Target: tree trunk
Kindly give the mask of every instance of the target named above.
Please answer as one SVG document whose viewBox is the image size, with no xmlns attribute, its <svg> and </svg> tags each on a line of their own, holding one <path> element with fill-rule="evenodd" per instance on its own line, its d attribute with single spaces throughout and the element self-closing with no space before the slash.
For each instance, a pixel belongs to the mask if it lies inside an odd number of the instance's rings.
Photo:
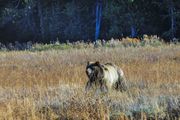
<svg viewBox="0 0 180 120">
<path fill-rule="evenodd" d="M 137 33 L 136 29 L 134 25 L 131 25 L 131 36 L 132 38 L 136 37 Z"/>
<path fill-rule="evenodd" d="M 99 36 L 100 30 L 101 21 L 102 13 L 102 0 L 97 0 L 96 5 L 96 24 L 95 37 L 95 41 L 96 43 Z"/>
<path fill-rule="evenodd" d="M 171 22 L 171 27 L 170 31 L 171 35 L 170 37 L 172 42 L 176 42 L 174 41 L 175 35 L 176 29 L 175 31 L 176 27 L 176 22 L 175 24 L 176 21 L 175 20 L 174 9 L 175 11 L 174 5 L 172 0 L 170 0 L 169 3 L 169 14 Z"/>
<path fill-rule="evenodd" d="M 39 23 L 39 29 L 40 27 L 39 32 L 40 36 L 42 39 L 43 42 L 45 39 L 45 34 L 44 27 L 43 14 L 42 3 L 39 1 L 41 0 L 39 0 L 37 6 L 38 4 L 38 9 Z"/>
</svg>

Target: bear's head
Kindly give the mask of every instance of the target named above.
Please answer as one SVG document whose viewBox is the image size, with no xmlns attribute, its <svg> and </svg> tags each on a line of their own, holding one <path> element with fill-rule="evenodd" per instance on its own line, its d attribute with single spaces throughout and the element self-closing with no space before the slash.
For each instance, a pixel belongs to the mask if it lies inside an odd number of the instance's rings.
<svg viewBox="0 0 180 120">
<path fill-rule="evenodd" d="M 90 82 L 94 82 L 100 80 L 102 80 L 103 76 L 104 78 L 103 70 L 102 66 L 99 61 L 95 61 L 97 62 L 88 62 L 86 68 L 86 73 L 90 81 Z"/>
</svg>

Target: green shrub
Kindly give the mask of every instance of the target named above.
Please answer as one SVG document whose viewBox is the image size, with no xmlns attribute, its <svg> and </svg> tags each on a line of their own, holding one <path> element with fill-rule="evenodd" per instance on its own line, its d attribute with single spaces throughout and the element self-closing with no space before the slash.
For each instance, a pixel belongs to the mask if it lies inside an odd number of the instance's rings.
<svg viewBox="0 0 180 120">
<path fill-rule="evenodd" d="M 62 44 L 36 44 L 32 47 L 32 51 L 40 51 L 53 50 L 58 50 L 56 49 L 62 50 L 69 49 L 73 47 L 67 44 L 62 43 L 64 44 Z"/>
</svg>

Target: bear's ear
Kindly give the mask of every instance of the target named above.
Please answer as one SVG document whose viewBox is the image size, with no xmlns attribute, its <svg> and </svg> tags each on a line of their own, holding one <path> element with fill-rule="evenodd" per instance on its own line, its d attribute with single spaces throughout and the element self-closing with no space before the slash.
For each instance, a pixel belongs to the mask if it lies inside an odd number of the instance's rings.
<svg viewBox="0 0 180 120">
<path fill-rule="evenodd" d="M 91 63 L 88 61 L 87 64 L 88 65 Z"/>
<path fill-rule="evenodd" d="M 95 64 L 97 65 L 100 65 L 100 62 L 98 61 L 97 60 Z"/>
</svg>

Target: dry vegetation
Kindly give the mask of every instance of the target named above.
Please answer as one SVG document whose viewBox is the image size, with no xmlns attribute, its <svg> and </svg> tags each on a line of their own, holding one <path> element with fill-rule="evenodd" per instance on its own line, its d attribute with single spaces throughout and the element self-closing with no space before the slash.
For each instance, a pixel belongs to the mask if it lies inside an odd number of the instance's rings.
<svg viewBox="0 0 180 120">
<path fill-rule="evenodd" d="M 91 48 L 83 49 L 55 50 L 51 50 L 39 52 L 20 51 L 14 52 L 0 52 L 0 119 L 9 120 L 25 120 L 29 119 L 36 120 L 55 120 L 67 119 L 80 120 L 82 119 L 87 120 L 91 120 L 95 119 L 100 120 L 104 120 L 109 118 L 113 120 L 144 119 L 180 119 L 180 45 L 173 45 L 171 46 L 167 45 L 162 47 L 143 47 L 135 48 L 131 47 L 127 48 L 122 47 L 112 48 L 99 48 L 95 49 Z M 85 95 L 84 89 L 87 78 L 85 72 L 85 68 L 87 61 L 95 61 L 97 60 L 104 63 L 107 62 L 113 62 L 124 70 L 128 83 L 129 87 L 128 91 L 123 93 L 114 91 L 108 95 L 97 97 L 90 93 Z"/>
</svg>

